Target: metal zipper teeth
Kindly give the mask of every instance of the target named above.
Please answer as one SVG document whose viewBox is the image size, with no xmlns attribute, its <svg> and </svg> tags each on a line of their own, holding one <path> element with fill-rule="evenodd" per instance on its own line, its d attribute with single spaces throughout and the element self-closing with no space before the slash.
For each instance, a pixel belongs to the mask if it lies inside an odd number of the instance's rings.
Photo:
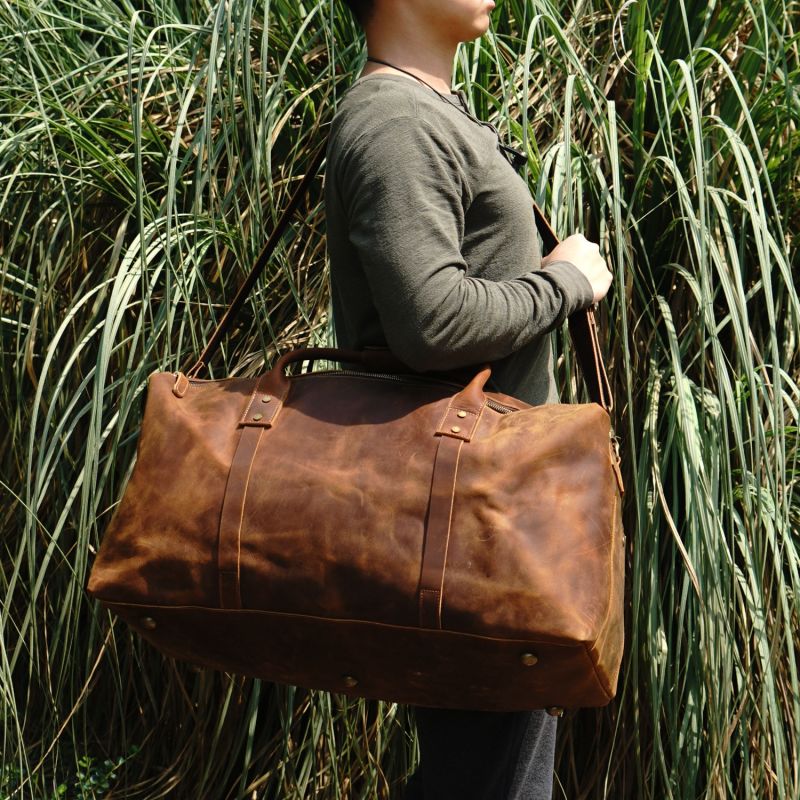
<svg viewBox="0 0 800 800">
<path fill-rule="evenodd" d="M 491 408 L 503 414 L 511 413 L 520 410 L 512 407 L 505 406 L 490 398 L 487 398 L 487 405 Z"/>
<path fill-rule="evenodd" d="M 354 370 L 327 370 L 301 374 L 294 377 L 302 377 L 306 375 L 327 375 L 331 376 L 344 375 L 350 375 L 382 380 L 393 380 L 401 382 L 437 384 L 462 389 L 462 385 L 457 383 L 439 379 L 416 376 L 400 375 L 384 373 L 378 373 Z M 487 405 L 497 412 L 505 414 L 520 410 L 499 403 L 491 398 L 486 398 Z"/>
<path fill-rule="evenodd" d="M 240 376 L 236 376 L 225 378 L 214 379 L 208 378 L 200 378 L 188 377 L 184 375 L 184 376 L 189 383 L 198 387 L 201 387 L 205 385 L 237 380 L 248 380 L 253 379 Z M 172 372 L 177 377 L 180 373 L 178 372 Z"/>
<path fill-rule="evenodd" d="M 320 370 L 304 373 L 287 377 L 294 378 L 301 378 L 311 375 L 353 375 L 366 377 L 410 382 L 443 384 L 457 388 L 463 388 L 460 384 L 432 378 L 419 377 L 351 370 Z M 237 380 L 253 380 L 253 377 L 236 376 L 226 378 L 210 379 L 187 377 L 188 383 L 200 386 L 222 382 Z M 176 377 L 180 373 L 172 372 Z"/>
</svg>

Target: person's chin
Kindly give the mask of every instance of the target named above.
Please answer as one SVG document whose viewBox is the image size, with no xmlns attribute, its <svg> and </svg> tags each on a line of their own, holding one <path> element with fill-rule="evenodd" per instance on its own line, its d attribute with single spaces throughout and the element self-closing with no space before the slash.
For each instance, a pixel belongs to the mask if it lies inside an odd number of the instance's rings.
<svg viewBox="0 0 800 800">
<path fill-rule="evenodd" d="M 472 30 L 464 34 L 460 41 L 470 41 L 484 35 L 490 26 L 490 21 L 487 13 L 483 20 L 478 20 Z"/>
</svg>

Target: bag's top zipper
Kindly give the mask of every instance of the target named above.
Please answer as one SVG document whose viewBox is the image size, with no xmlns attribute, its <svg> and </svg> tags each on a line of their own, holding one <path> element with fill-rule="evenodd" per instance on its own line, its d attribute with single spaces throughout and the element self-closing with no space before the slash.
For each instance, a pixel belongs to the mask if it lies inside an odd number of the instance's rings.
<svg viewBox="0 0 800 800">
<path fill-rule="evenodd" d="M 452 387 L 458 390 L 464 389 L 463 384 L 438 378 L 424 376 L 420 375 L 385 373 L 345 369 L 338 370 L 322 370 L 303 373 L 289 377 L 296 378 L 324 375 L 329 376 L 356 376 L 374 379 L 416 383 L 435 384 Z M 517 408 L 504 405 L 491 398 L 487 398 L 487 405 L 497 412 L 505 414 L 520 410 Z M 219 382 L 232 380 L 235 378 L 213 379 L 187 378 L 188 382 L 193 385 L 201 386 Z M 176 376 L 180 373 L 174 372 Z"/>
<path fill-rule="evenodd" d="M 303 377 L 307 375 L 327 375 L 331 376 L 346 375 L 365 377 L 369 378 L 404 382 L 431 383 L 453 387 L 460 390 L 464 388 L 461 384 L 437 378 L 415 375 L 384 373 L 344 369 L 338 370 L 322 370 L 303 374 L 293 377 Z M 520 410 L 519 409 L 501 404 L 491 398 L 487 398 L 487 405 L 494 410 L 504 414 Z"/>
</svg>

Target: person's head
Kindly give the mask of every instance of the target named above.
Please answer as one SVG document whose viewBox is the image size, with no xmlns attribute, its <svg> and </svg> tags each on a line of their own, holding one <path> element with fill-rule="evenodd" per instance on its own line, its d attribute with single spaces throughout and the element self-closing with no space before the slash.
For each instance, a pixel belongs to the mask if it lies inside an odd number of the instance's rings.
<svg viewBox="0 0 800 800">
<path fill-rule="evenodd" d="M 369 34 L 372 28 L 395 32 L 400 36 L 409 31 L 421 34 L 420 38 L 430 37 L 443 40 L 454 45 L 459 42 L 470 41 L 484 34 L 489 26 L 489 15 L 495 4 L 494 0 L 344 0 L 361 27 Z"/>
</svg>

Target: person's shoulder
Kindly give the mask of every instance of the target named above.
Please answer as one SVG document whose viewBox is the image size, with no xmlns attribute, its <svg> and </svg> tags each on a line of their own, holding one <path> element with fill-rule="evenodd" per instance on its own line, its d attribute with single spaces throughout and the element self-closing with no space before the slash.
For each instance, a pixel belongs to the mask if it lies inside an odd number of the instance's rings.
<svg viewBox="0 0 800 800">
<path fill-rule="evenodd" d="M 387 121 L 401 117 L 417 117 L 417 98 L 412 86 L 405 86 L 397 82 L 380 77 L 356 81 L 344 94 L 340 99 L 332 121 L 332 134 L 335 134 L 343 145 L 364 133 L 378 127 Z"/>
<path fill-rule="evenodd" d="M 465 116 L 453 105 L 435 94 L 432 90 L 413 80 L 399 76 L 380 75 L 356 81 L 343 95 L 332 121 L 328 151 L 328 158 L 351 152 L 356 144 L 365 150 L 372 140 L 404 136 L 429 137 L 445 152 L 456 154 L 466 170 L 477 169 L 491 139 L 486 130 Z"/>
</svg>

